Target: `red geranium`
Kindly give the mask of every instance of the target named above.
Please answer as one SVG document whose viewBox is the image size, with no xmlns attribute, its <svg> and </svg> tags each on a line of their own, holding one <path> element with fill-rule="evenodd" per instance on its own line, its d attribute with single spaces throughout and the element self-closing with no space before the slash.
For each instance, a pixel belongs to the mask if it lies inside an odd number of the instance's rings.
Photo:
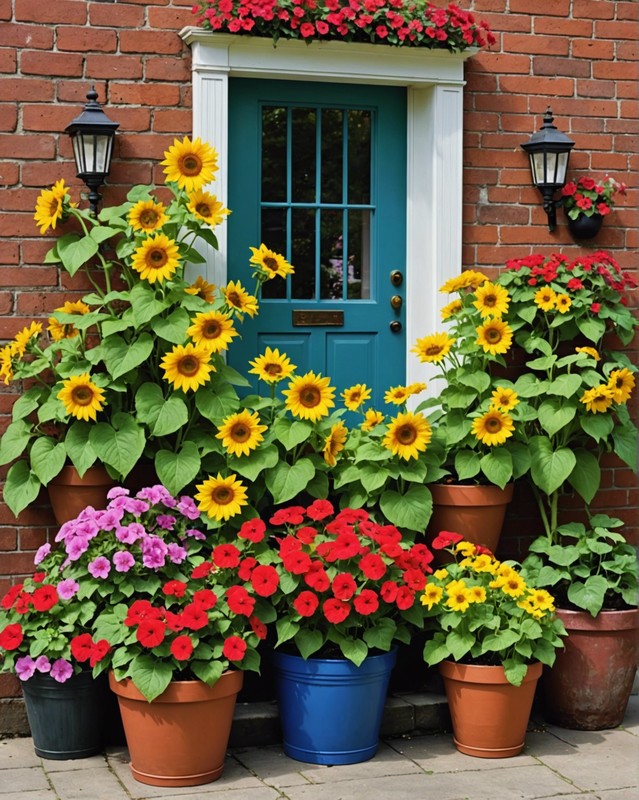
<svg viewBox="0 0 639 800">
<path fill-rule="evenodd" d="M 187 635 L 180 635 L 173 640 L 170 646 L 170 653 L 179 661 L 185 661 L 189 659 L 193 652 L 194 647 L 191 638 Z"/>
<path fill-rule="evenodd" d="M 44 612 L 48 611 L 58 603 L 59 599 L 57 591 L 55 586 L 48 584 L 41 586 L 34 591 L 32 595 L 32 604 L 35 610 L 39 612 Z"/>
<path fill-rule="evenodd" d="M 0 633 L 0 648 L 9 651 L 16 649 L 21 645 L 24 637 L 22 627 L 19 623 L 13 623 L 6 626 Z"/>
<path fill-rule="evenodd" d="M 159 645 L 164 641 L 166 628 L 166 623 L 159 619 L 146 619 L 141 621 L 137 630 L 136 635 L 137 640 L 145 647 L 151 648 Z"/>
<path fill-rule="evenodd" d="M 223 646 L 223 655 L 231 661 L 239 661 L 243 659 L 245 655 L 247 647 L 246 642 L 238 636 L 233 635 L 226 639 Z"/>
</svg>

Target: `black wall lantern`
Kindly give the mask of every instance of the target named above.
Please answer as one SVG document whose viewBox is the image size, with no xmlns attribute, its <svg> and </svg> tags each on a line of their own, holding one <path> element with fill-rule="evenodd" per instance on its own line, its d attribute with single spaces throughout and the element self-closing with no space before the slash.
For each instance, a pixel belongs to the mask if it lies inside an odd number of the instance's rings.
<svg viewBox="0 0 639 800">
<path fill-rule="evenodd" d="M 71 122 L 65 130 L 71 136 L 77 173 L 90 190 L 89 201 L 91 211 L 96 214 L 101 195 L 96 191 L 104 182 L 109 173 L 116 129 L 120 126 L 108 118 L 97 101 L 98 94 L 93 86 L 86 96 L 88 101 L 82 113 Z"/>
<path fill-rule="evenodd" d="M 556 208 L 561 201 L 554 201 L 554 193 L 565 185 L 570 152 L 575 143 L 553 125 L 552 109 L 548 107 L 544 116 L 542 128 L 531 136 L 529 140 L 520 146 L 529 154 L 531 170 L 533 181 L 542 194 L 544 202 L 544 208 L 548 217 L 548 227 L 551 232 L 556 228 Z"/>
</svg>

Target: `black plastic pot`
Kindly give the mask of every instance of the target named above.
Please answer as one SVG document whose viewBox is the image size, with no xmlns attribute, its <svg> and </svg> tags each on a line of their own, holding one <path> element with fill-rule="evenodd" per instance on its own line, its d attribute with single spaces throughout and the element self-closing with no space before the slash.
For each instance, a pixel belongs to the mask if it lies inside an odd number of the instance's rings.
<svg viewBox="0 0 639 800">
<path fill-rule="evenodd" d="M 567 217 L 569 230 L 574 239 L 590 239 L 595 237 L 601 228 L 603 223 L 603 216 L 594 213 L 591 217 L 581 215 L 574 219 Z"/>
</svg>

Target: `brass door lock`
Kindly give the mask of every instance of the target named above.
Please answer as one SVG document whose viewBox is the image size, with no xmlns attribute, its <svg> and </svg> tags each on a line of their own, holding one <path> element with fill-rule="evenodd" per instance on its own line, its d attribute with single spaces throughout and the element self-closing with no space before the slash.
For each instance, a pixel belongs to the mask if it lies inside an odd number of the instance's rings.
<svg viewBox="0 0 639 800">
<path fill-rule="evenodd" d="M 390 274 L 390 281 L 393 286 L 401 286 L 403 282 L 403 275 L 401 271 L 397 270 L 393 270 Z"/>
<path fill-rule="evenodd" d="M 401 310 L 403 303 L 403 298 L 398 295 L 393 295 L 390 300 L 391 307 L 395 310 Z"/>
</svg>

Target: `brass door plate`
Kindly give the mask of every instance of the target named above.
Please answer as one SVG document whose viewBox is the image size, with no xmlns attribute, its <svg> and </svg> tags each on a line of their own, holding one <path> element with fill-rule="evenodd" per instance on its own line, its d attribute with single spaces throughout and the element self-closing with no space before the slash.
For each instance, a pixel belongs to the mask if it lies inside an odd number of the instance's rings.
<svg viewBox="0 0 639 800">
<path fill-rule="evenodd" d="M 339 310 L 292 310 L 292 325 L 295 327 L 318 326 L 326 326 L 339 327 L 344 325 L 344 312 Z"/>
</svg>

